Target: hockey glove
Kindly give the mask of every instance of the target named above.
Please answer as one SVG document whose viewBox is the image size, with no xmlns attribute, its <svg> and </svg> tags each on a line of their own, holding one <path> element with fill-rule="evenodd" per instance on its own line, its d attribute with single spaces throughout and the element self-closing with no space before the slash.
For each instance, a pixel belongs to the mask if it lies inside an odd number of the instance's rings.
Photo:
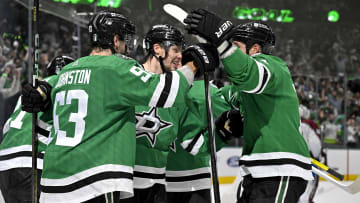
<svg viewBox="0 0 360 203">
<path fill-rule="evenodd" d="M 216 118 L 215 122 L 216 128 L 216 132 L 221 136 L 222 140 L 226 142 L 232 138 L 230 137 L 235 137 L 240 138 L 243 134 L 243 118 L 240 113 L 239 110 L 231 109 L 233 110 L 223 112 L 223 113 Z"/>
<path fill-rule="evenodd" d="M 200 44 L 192 45 L 190 46 L 185 49 L 182 54 L 182 64 L 186 64 L 188 62 L 193 61 L 195 66 L 196 66 L 197 70 L 196 76 L 200 76 L 201 75 L 205 72 L 212 72 L 216 69 L 215 68 L 219 66 L 219 58 L 218 54 L 216 50 L 212 45 L 203 43 L 198 43 Z"/>
<path fill-rule="evenodd" d="M 184 23 L 186 23 L 185 29 L 191 34 L 199 35 L 204 38 L 217 47 L 219 47 L 224 41 L 229 39 L 232 32 L 233 26 L 232 22 L 221 18 L 215 14 L 203 9 L 198 9 L 193 11 L 184 19 Z"/>
<path fill-rule="evenodd" d="M 26 84 L 22 90 L 22 110 L 31 113 L 37 113 L 41 111 L 45 111 L 50 105 L 51 104 L 51 100 L 50 96 L 52 87 L 46 82 L 44 81 L 38 81 L 38 87 L 36 88 L 29 84 L 30 83 Z"/>
</svg>

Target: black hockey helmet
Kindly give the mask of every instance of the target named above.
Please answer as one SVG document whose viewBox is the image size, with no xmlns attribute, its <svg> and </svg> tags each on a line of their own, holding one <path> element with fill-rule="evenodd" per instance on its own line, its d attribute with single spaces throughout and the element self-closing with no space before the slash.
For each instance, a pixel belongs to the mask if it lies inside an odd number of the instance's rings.
<svg viewBox="0 0 360 203">
<path fill-rule="evenodd" d="M 55 75 L 56 75 L 61 71 L 63 67 L 75 61 L 72 57 L 66 56 L 55 56 L 48 65 L 47 68 L 47 72 L 48 76 Z"/>
<path fill-rule="evenodd" d="M 250 22 L 248 23 L 236 26 L 234 30 L 235 30 L 232 34 L 232 40 L 239 41 L 240 41 L 246 44 L 247 53 L 248 53 L 250 48 L 256 43 L 258 43 L 262 48 L 262 53 L 267 54 L 271 54 L 272 51 L 275 47 L 275 35 L 272 30 L 270 26 L 264 23 L 260 22 Z"/>
<path fill-rule="evenodd" d="M 133 37 L 135 34 L 135 25 L 129 20 L 125 16 L 118 13 L 106 11 L 102 11 L 95 14 L 90 20 L 88 25 L 88 29 L 90 41 L 92 47 L 100 47 L 105 49 L 109 48 L 113 50 L 113 38 L 116 34 L 121 38 L 119 39 L 124 41 L 128 48 L 132 42 Z"/>
<path fill-rule="evenodd" d="M 154 25 L 147 33 L 144 40 L 144 47 L 148 53 L 152 53 L 154 55 L 153 45 L 157 43 L 162 44 L 167 53 L 169 47 L 173 45 L 175 45 L 179 46 L 182 48 L 186 47 L 185 46 L 185 41 L 183 33 L 179 30 L 173 26 L 166 24 L 161 24 L 157 25 Z"/>
</svg>

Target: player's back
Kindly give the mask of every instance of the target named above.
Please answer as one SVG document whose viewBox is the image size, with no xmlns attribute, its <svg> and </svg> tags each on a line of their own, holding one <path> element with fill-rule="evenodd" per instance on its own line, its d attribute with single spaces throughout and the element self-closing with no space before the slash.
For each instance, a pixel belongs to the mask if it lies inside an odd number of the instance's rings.
<svg viewBox="0 0 360 203">
<path fill-rule="evenodd" d="M 52 93 L 53 108 L 51 112 L 54 122 L 52 133 L 55 137 L 49 145 L 46 151 L 42 181 L 43 188 L 41 201 L 56 201 L 52 186 L 58 185 L 57 193 L 64 195 L 62 199 L 80 201 L 86 200 L 89 194 L 94 195 L 114 191 L 127 191 L 124 196 L 132 192 L 132 174 L 135 157 L 135 118 L 134 107 L 129 104 L 129 98 L 122 97 L 125 90 L 130 91 L 131 84 L 123 78 L 123 73 L 127 74 L 130 67 L 138 64 L 133 60 L 127 60 L 114 56 L 88 56 L 79 59 L 61 71 L 53 88 Z M 92 187 L 85 192 L 81 190 L 75 190 L 63 180 L 66 179 L 83 186 L 79 187 Z M 116 180 L 110 179 L 116 177 Z"/>
</svg>

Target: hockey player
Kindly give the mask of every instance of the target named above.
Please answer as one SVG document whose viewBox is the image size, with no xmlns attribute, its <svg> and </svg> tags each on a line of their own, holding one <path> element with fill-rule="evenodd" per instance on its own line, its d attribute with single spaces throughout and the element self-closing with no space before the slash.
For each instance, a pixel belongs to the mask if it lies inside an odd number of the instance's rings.
<svg viewBox="0 0 360 203">
<path fill-rule="evenodd" d="M 6 122 L 3 130 L 4 138 L 0 145 L 0 189 L 4 198 L 5 202 L 9 203 L 24 202 L 31 202 L 32 198 L 32 186 L 33 182 L 31 177 L 32 171 L 32 114 L 26 112 L 21 110 L 21 99 L 19 98 L 13 114 L 11 116 Z M 38 177 L 40 179 L 36 182 L 40 185 L 40 180 L 43 163 L 43 158 L 48 138 L 49 133 L 47 128 L 51 125 L 38 120 L 38 128 L 37 128 L 39 140 L 39 147 L 38 151 L 41 152 L 37 157 L 38 165 Z M 60 70 L 66 65 L 74 61 L 71 57 L 65 56 L 57 56 L 47 65 L 47 74 L 49 77 L 45 78 L 46 81 L 51 81 Z"/>
<path fill-rule="evenodd" d="M 168 157 L 166 168 L 167 193 L 168 203 L 206 203 L 211 202 L 211 169 L 209 164 L 210 156 L 208 152 L 202 154 L 190 153 L 181 146 L 180 140 L 176 140 Z M 197 103 L 198 110 L 203 123 L 207 125 L 206 104 L 205 98 L 204 80 L 195 81 L 189 92 L 189 96 Z M 231 110 L 229 104 L 223 99 L 221 90 L 211 84 L 210 89 L 212 111 L 215 118 L 225 111 Z M 215 136 L 217 150 L 224 146 L 230 137 L 218 135 L 221 136 Z"/>
<path fill-rule="evenodd" d="M 190 111 L 187 106 L 166 108 L 136 106 L 136 135 L 137 139 L 136 154 L 136 158 L 134 170 L 134 197 L 122 201 L 132 203 L 140 203 L 144 202 L 151 203 L 166 203 L 165 178 L 165 169 L 169 150 L 169 145 L 178 137 L 184 137 L 185 134 L 189 139 L 201 133 L 201 130 L 207 127 L 201 123 L 198 117 Z M 185 44 L 184 37 L 182 33 L 176 28 L 170 25 L 164 24 L 159 25 L 154 25 L 147 33 L 144 40 L 144 45 L 147 53 L 146 60 L 143 66 L 145 70 L 156 74 L 160 74 L 176 70 L 181 63 L 182 55 L 182 50 Z"/>
<path fill-rule="evenodd" d="M 184 21 L 190 34 L 197 34 L 209 41 L 217 48 L 226 72 L 241 97 L 244 108 L 244 145 L 241 160 L 241 174 L 244 178 L 242 184 L 243 190 L 239 202 L 297 202 L 304 191 L 308 180 L 312 180 L 311 165 L 307 146 L 299 131 L 300 123 L 298 100 L 289 71 L 286 65 L 280 58 L 270 55 L 275 43 L 275 36 L 270 27 L 264 23 L 258 22 L 246 23 L 235 28 L 230 21 L 225 20 L 210 12 L 203 9 L 197 9 L 189 14 Z M 232 38 L 234 44 L 228 42 Z"/>
<path fill-rule="evenodd" d="M 71 65 L 64 68 L 56 79 L 54 87 L 44 83 L 40 83 L 38 88 L 24 93 L 22 104 L 24 109 L 31 112 L 35 112 L 39 109 L 55 121 L 51 132 L 55 137 L 49 144 L 46 150 L 42 176 L 40 202 L 109 202 L 109 198 L 115 202 L 133 195 L 133 168 L 135 160 L 136 143 L 135 132 L 135 105 L 158 107 L 169 107 L 184 104 L 187 91 L 192 82 L 194 73 L 198 70 L 210 71 L 215 60 L 213 54 L 202 45 L 197 45 L 198 49 L 192 49 L 186 50 L 194 56 L 181 68 L 177 71 L 172 71 L 162 75 L 156 75 L 143 70 L 139 64 L 134 60 L 122 55 L 117 56 L 112 54 L 126 52 L 131 37 L 135 31 L 134 25 L 125 17 L 117 13 L 104 11 L 95 14 L 90 21 L 88 29 L 92 49 L 90 55 L 80 58 Z M 205 61 L 205 57 L 210 60 Z"/>
<path fill-rule="evenodd" d="M 319 129 L 317 125 L 314 121 L 310 120 L 310 112 L 305 105 L 300 105 L 299 108 L 299 112 L 301 119 L 300 129 L 301 127 L 301 133 L 305 140 L 308 146 L 310 153 L 311 157 L 315 158 L 315 159 L 325 163 L 326 165 L 326 153 L 323 151 L 321 141 Z M 313 198 L 314 199 L 319 182 L 319 176 L 315 175 L 314 180 L 307 183 L 307 186 L 305 191 L 301 196 L 298 202 L 299 203 L 314 203 Z"/>
</svg>

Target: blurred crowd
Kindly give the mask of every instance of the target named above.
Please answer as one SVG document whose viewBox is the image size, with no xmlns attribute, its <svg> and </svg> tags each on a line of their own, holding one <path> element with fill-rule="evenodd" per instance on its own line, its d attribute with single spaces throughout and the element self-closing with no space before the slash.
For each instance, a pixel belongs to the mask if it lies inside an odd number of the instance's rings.
<svg viewBox="0 0 360 203">
<path fill-rule="evenodd" d="M 300 75 L 294 76 L 293 77 L 294 82 L 300 103 L 308 108 L 310 112 L 310 119 L 314 120 L 320 127 L 323 140 L 327 146 L 337 147 L 341 147 L 345 146 L 350 147 L 360 147 L 360 92 L 353 92 L 349 91 L 347 84 L 344 80 L 345 76 L 322 76 L 316 77 Z"/>
<path fill-rule="evenodd" d="M 340 24 L 299 22 L 295 24 L 268 23 L 273 27 L 277 37 L 276 49 L 274 54 L 282 58 L 287 64 L 293 76 L 294 84 L 298 94 L 300 103 L 306 106 L 311 111 L 311 118 L 321 126 L 324 142 L 332 146 L 339 146 L 360 147 L 360 93 L 352 93 L 346 89 L 346 80 L 360 77 L 360 24 L 348 23 Z M 28 45 L 27 20 L 27 10 L 12 1 L 7 1 L 6 8 L 2 8 L 5 4 L 0 5 L 0 11 L 8 11 L 11 15 L 0 14 L 1 19 L 0 26 L 0 129 L 12 112 L 21 89 L 22 84 L 26 83 L 31 77 L 28 61 L 32 54 L 28 52 Z M 82 29 L 80 39 L 77 32 L 76 25 L 72 24 L 52 15 L 41 13 L 39 33 L 41 37 L 39 60 L 39 77 L 45 77 L 45 70 L 48 63 L 52 58 L 58 55 L 67 55 L 75 58 L 88 54 L 86 30 Z M 144 53 L 142 47 L 142 36 L 153 24 L 164 23 L 170 23 L 182 29 L 182 25 L 166 15 L 154 15 L 150 12 L 144 12 L 144 15 L 138 15 L 134 21 L 138 29 L 136 39 L 138 43 L 135 47 L 132 56 L 141 62 Z M 133 16 L 134 7 L 124 7 L 122 11 L 129 16 Z M 161 7 L 153 5 L 152 12 L 161 13 Z M 79 44 L 77 40 L 81 40 L 81 53 L 77 51 L 80 48 L 73 45 Z M 283 1 L 291 6 L 295 1 Z M 232 13 L 229 5 L 229 12 Z"/>
</svg>

